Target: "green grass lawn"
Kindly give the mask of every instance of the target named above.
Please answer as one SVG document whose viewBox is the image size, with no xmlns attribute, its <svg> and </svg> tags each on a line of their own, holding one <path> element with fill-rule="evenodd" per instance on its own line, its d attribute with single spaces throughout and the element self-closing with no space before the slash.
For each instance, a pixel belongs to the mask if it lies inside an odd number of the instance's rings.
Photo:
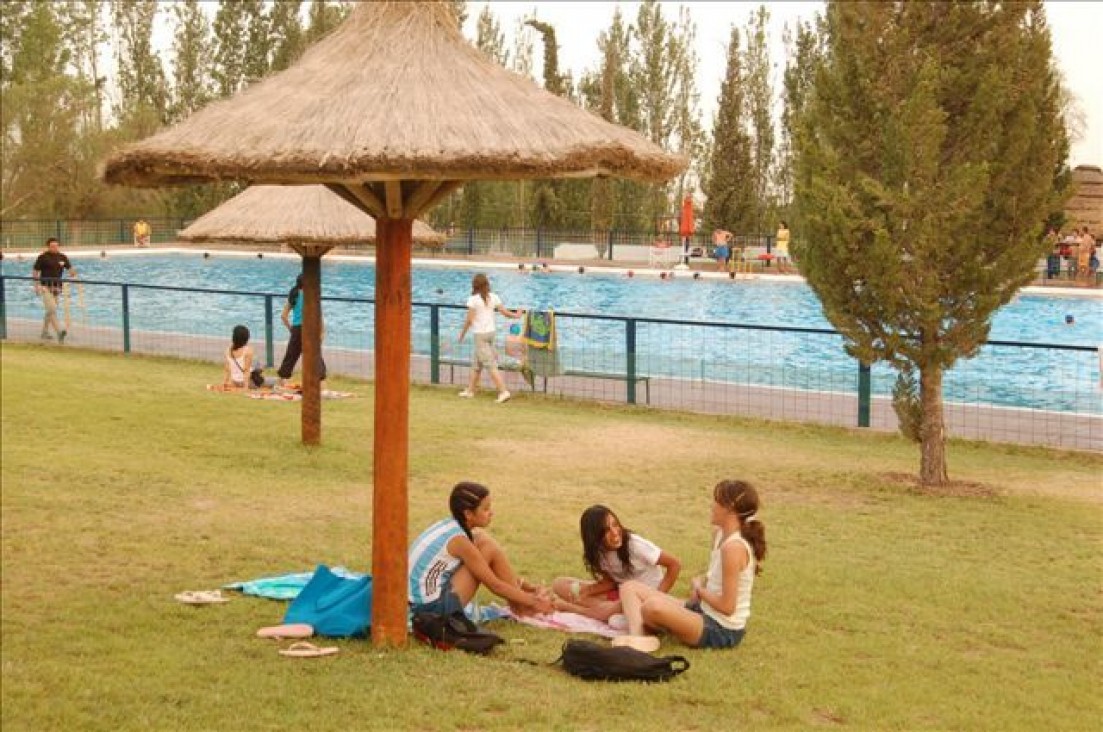
<svg viewBox="0 0 1103 732">
<path fill-rule="evenodd" d="M 299 444 L 299 405 L 208 393 L 202 385 L 221 377 L 214 365 L 5 344 L 2 354 L 2 726 L 4 730 L 414 729 L 700 730 L 789 728 L 1098 730 L 1103 676 L 1102 456 L 970 443 L 950 445 L 951 477 L 976 484 L 966 497 L 920 495 L 897 476 L 917 470 L 918 451 L 900 438 L 875 433 L 613 408 L 519 395 L 507 405 L 457 399 L 452 389 L 414 388 L 411 395 L 410 536 L 446 513 L 447 491 L 460 478 L 485 482 L 495 496 L 495 532 L 525 575 L 537 581 L 582 572 L 577 517 L 590 503 L 605 502 L 631 527 L 684 560 L 679 594 L 707 563 L 711 486 L 725 476 L 749 479 L 760 488 L 769 546 L 745 642 L 735 651 L 694 651 L 667 639 L 660 653 L 684 653 L 693 667 L 670 684 L 586 684 L 553 667 L 515 662 L 555 660 L 566 636 L 499 621 L 490 627 L 511 642 L 486 659 L 416 646 L 383 652 L 360 640 L 341 641 L 337 658 L 287 660 L 253 631 L 281 620 L 284 604 L 237 596 L 227 605 L 194 608 L 175 603 L 173 593 L 329 564 L 370 571 L 372 385 L 335 380 L 359 398 L 324 402 L 322 447 L 308 450 Z"/>
</svg>

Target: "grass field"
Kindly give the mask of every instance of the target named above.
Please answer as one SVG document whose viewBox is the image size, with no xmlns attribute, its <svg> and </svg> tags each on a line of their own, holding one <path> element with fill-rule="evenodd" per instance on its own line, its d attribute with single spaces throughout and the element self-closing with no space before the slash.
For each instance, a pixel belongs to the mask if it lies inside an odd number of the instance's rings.
<svg viewBox="0 0 1103 732">
<path fill-rule="evenodd" d="M 254 629 L 281 620 L 284 604 L 237 596 L 227 605 L 193 608 L 173 602 L 173 593 L 326 564 L 371 569 L 371 384 L 336 381 L 359 398 L 324 402 L 323 447 L 300 446 L 298 405 L 207 393 L 202 385 L 221 376 L 214 365 L 5 344 L 2 354 L 2 728 L 15 730 L 412 729 L 706 730 L 795 728 L 1097 730 L 1103 710 L 1102 456 L 958 442 L 950 447 L 951 476 L 967 483 L 962 495 L 924 496 L 899 477 L 916 472 L 917 450 L 899 438 L 874 433 L 609 408 L 519 395 L 507 405 L 457 399 L 451 389 L 414 388 L 411 398 L 410 536 L 446 512 L 446 492 L 460 478 L 486 482 L 496 500 L 494 531 L 526 576 L 538 580 L 582 572 L 576 518 L 592 502 L 608 503 L 630 527 L 683 558 L 679 594 L 707 562 L 710 487 L 721 477 L 748 478 L 760 488 L 769 546 L 746 639 L 735 651 L 688 651 L 668 639 L 660 652 L 687 654 L 693 668 L 668 685 L 589 684 L 552 667 L 515 662 L 555 660 L 565 636 L 506 622 L 490 626 L 511 642 L 487 658 L 426 650 L 377 651 L 364 641 L 342 640 L 338 657 L 306 661 L 281 658 L 274 642 L 253 638 Z"/>
</svg>

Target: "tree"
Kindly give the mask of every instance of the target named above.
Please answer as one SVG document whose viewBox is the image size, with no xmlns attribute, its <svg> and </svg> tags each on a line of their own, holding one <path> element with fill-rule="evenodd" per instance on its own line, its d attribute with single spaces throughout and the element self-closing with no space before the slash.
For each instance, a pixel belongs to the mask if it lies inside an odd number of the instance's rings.
<svg viewBox="0 0 1103 732">
<path fill-rule="evenodd" d="M 752 163 L 751 138 L 745 129 L 744 90 L 739 30 L 733 25 L 730 31 L 725 76 L 721 89 L 713 130 L 711 156 L 702 185 L 707 196 L 704 211 L 704 219 L 708 227 L 726 229 L 738 232 L 749 232 L 752 228 L 755 216 L 755 205 Z"/>
<path fill-rule="evenodd" d="M 242 72 L 245 85 L 251 84 L 267 75 L 269 71 L 272 47 L 269 15 L 265 10 L 264 0 L 238 0 L 243 6 L 243 10 L 246 42 L 244 46 Z"/>
<path fill-rule="evenodd" d="M 337 27 L 348 14 L 352 7 L 350 3 L 337 0 L 311 0 L 308 13 L 308 25 L 306 33 L 305 45 L 308 47 L 319 40 Z"/>
<path fill-rule="evenodd" d="M 779 202 L 782 208 L 790 207 L 792 201 L 793 139 L 795 135 L 795 120 L 799 118 L 811 88 L 817 66 L 821 53 L 819 43 L 820 36 L 811 23 L 798 21 L 795 29 L 785 28 L 784 41 L 787 47 L 787 59 L 783 77 L 783 98 L 777 172 L 775 180 Z"/>
<path fill-rule="evenodd" d="M 299 16 L 302 0 L 275 0 L 270 13 L 270 29 L 272 50 L 271 71 L 278 71 L 288 68 L 301 54 L 304 48 L 304 34 Z"/>
<path fill-rule="evenodd" d="M 829 3 L 824 21 L 823 57 L 794 128 L 795 194 L 800 214 L 793 252 L 830 321 L 844 337 L 848 352 L 866 364 L 884 360 L 900 372 L 896 400 L 901 414 L 916 414 L 913 438 L 920 443 L 920 482 L 931 487 L 948 481 L 942 394 L 943 373 L 960 359 L 974 357 L 989 334 L 991 315 L 1032 278 L 1035 263 L 1046 247 L 1040 236 L 1043 219 L 1063 193 L 1053 186 L 1066 141 L 1059 94 L 1042 1 L 1018 3 Z"/>
<path fill-rule="evenodd" d="M 745 43 L 743 54 L 744 113 L 747 121 L 745 128 L 751 134 L 751 182 L 753 186 L 755 211 L 754 230 L 756 234 L 762 233 L 766 213 L 771 209 L 770 192 L 770 180 L 774 165 L 773 91 L 770 76 L 771 63 L 767 43 L 767 27 L 769 14 L 764 5 L 759 7 L 748 21 L 744 31 Z"/>
<path fill-rule="evenodd" d="M 153 30 L 159 6 L 157 0 L 115 0 L 112 7 L 116 38 L 117 75 L 120 99 L 115 111 L 120 126 L 136 137 L 145 137 L 168 122 L 168 92 L 166 79 L 159 55 L 154 52 L 152 44 Z"/>
<path fill-rule="evenodd" d="M 243 50 L 248 29 L 244 3 L 236 2 L 221 2 L 215 17 L 213 26 L 214 48 L 212 68 L 211 72 L 216 95 L 221 98 L 229 97 L 236 93 L 244 84 L 245 72 Z"/>
<path fill-rule="evenodd" d="M 702 177 L 704 161 L 703 154 L 706 147 L 706 138 L 701 121 L 699 102 L 700 96 L 697 90 L 695 74 L 698 58 L 694 49 L 696 44 L 696 28 L 690 17 L 688 8 L 682 7 L 672 42 L 677 51 L 678 62 L 675 71 L 676 91 L 672 129 L 676 151 L 690 160 L 690 167 L 678 178 L 676 200 L 681 200 L 696 184 Z"/>
<path fill-rule="evenodd" d="M 172 45 L 173 56 L 172 89 L 172 103 L 170 107 L 170 119 L 175 122 L 183 119 L 202 107 L 212 98 L 211 81 L 208 73 L 212 47 L 210 24 L 199 0 L 183 0 L 173 5 L 175 29 Z"/>
</svg>

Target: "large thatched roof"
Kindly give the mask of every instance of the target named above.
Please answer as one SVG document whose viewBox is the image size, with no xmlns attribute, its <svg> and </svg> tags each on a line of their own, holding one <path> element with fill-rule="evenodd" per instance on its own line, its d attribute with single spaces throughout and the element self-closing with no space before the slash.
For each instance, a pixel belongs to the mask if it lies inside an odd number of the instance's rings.
<svg viewBox="0 0 1103 732">
<path fill-rule="evenodd" d="M 313 47 L 292 67 L 264 80 L 231 99 L 215 102 L 176 126 L 123 149 L 108 159 L 103 176 L 110 183 L 153 186 L 221 179 L 290 183 L 495 179 L 585 176 L 603 174 L 646 180 L 666 180 L 685 169 L 685 158 L 667 153 L 633 130 L 611 124 L 492 62 L 463 38 L 447 3 L 382 1 L 360 3 L 343 25 Z"/>
<path fill-rule="evenodd" d="M 199 218 L 179 234 L 181 240 L 201 242 L 248 242 L 329 245 L 360 244 L 374 242 L 376 234 L 376 223 L 373 218 L 323 185 L 254 185 Z M 442 243 L 446 237 L 419 220 L 413 223 L 413 241 L 420 243 Z"/>
<path fill-rule="evenodd" d="M 1072 171 L 1073 195 L 1065 206 L 1069 226 L 1076 227 L 1087 225 L 1097 238 L 1103 230 L 1103 172 L 1098 166 L 1079 166 Z"/>
</svg>

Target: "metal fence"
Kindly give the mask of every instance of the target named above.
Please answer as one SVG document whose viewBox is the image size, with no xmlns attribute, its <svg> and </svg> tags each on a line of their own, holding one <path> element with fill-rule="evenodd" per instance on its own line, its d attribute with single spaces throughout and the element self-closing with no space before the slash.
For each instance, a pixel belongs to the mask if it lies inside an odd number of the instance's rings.
<svg viewBox="0 0 1103 732">
<path fill-rule="evenodd" d="M 869 369 L 840 357 L 843 338 L 832 330 L 556 312 L 560 346 L 551 354 L 522 346 L 515 337 L 502 337 L 503 369 L 511 391 L 526 398 L 569 397 L 666 409 L 888 430 L 897 428 L 890 396 L 894 373 L 881 365 Z M 945 376 L 946 424 L 950 436 L 1088 450 L 1103 451 L 1103 397 L 1100 390 L 1100 356 L 1095 347 L 990 341 L 975 358 Z M 286 341 L 284 329 L 276 323 L 284 294 L 85 280 L 62 295 L 60 315 L 70 331 L 65 345 L 222 362 L 233 324 L 244 323 L 254 332 L 253 344 L 262 361 L 272 368 Z M 466 312 L 461 305 L 413 303 L 411 377 L 416 384 L 464 384 L 468 378 L 472 344 L 455 342 Z M 326 323 L 356 324 L 327 329 L 324 353 L 330 372 L 372 379 L 374 338 L 372 299 L 325 297 Z M 0 338 L 33 343 L 39 339 L 42 314 L 27 276 L 0 276 Z M 985 378 L 993 359 L 1033 375 L 1008 381 Z M 525 361 L 536 373 L 531 386 L 525 382 L 518 368 Z M 181 313 L 203 313 L 200 326 Z"/>
</svg>

